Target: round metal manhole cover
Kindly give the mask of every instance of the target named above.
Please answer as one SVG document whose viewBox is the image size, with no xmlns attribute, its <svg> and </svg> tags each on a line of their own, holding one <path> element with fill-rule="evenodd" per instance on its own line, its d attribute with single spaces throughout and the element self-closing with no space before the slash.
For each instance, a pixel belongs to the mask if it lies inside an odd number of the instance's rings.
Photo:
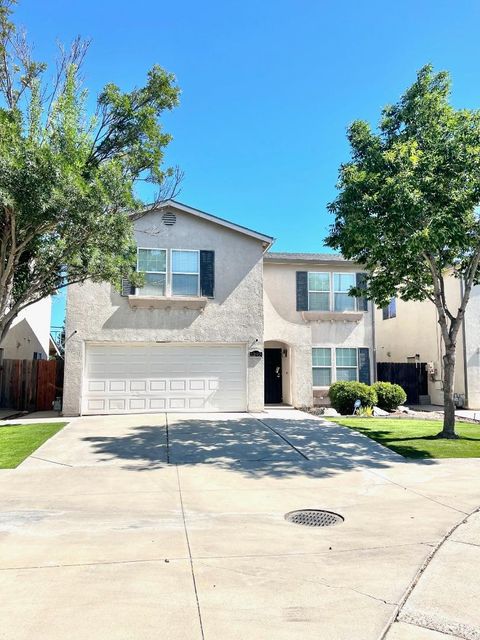
<svg viewBox="0 0 480 640">
<path fill-rule="evenodd" d="M 334 526 L 343 522 L 344 518 L 340 515 L 336 513 L 324 510 L 308 509 L 292 511 L 285 515 L 285 519 L 289 522 L 296 524 L 312 527 L 323 527 Z"/>
</svg>

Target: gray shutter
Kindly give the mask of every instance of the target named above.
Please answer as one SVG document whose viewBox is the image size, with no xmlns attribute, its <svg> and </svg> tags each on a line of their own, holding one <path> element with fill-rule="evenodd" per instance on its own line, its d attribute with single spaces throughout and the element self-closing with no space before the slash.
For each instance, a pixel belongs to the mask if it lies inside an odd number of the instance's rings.
<svg viewBox="0 0 480 640">
<path fill-rule="evenodd" d="M 371 381 L 370 370 L 370 365 L 369 348 L 358 348 L 358 360 L 359 382 L 361 382 L 370 385 Z"/>
<path fill-rule="evenodd" d="M 215 284 L 215 252 L 211 250 L 200 250 L 200 291 L 202 296 L 209 298 L 214 298 Z"/>
<path fill-rule="evenodd" d="M 366 289 L 366 273 L 356 273 L 356 287 L 359 289 Z M 363 296 L 357 298 L 357 309 L 360 311 L 368 311 L 368 299 Z"/>
<path fill-rule="evenodd" d="M 130 295 L 135 295 L 135 288 L 127 278 L 122 278 L 121 285 L 121 296 L 126 297 Z"/>
<path fill-rule="evenodd" d="M 296 271 L 296 307 L 297 311 L 301 311 L 308 310 L 308 272 L 304 272 Z"/>
</svg>

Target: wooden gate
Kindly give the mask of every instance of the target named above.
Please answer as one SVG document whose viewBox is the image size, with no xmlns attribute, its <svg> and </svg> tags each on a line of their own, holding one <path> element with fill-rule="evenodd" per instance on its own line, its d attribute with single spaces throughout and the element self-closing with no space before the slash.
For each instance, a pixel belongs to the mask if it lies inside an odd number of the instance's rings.
<svg viewBox="0 0 480 640">
<path fill-rule="evenodd" d="M 47 411 L 52 409 L 55 398 L 62 395 L 63 383 L 63 360 L 22 360 L 4 359 L 1 364 L 0 371 L 0 406 L 6 408 L 22 411 Z"/>
</svg>

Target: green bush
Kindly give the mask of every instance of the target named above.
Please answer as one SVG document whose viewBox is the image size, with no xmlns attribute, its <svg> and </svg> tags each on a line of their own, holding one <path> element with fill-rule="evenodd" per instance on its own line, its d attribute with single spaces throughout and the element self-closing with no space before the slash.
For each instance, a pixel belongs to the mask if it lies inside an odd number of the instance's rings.
<svg viewBox="0 0 480 640">
<path fill-rule="evenodd" d="M 342 414 L 349 415 L 353 414 L 355 400 L 360 400 L 363 407 L 371 407 L 377 404 L 377 395 L 374 388 L 366 384 L 354 381 L 348 382 L 336 382 L 330 386 L 328 394 L 331 401 L 332 407 Z"/>
<path fill-rule="evenodd" d="M 378 399 L 378 406 L 385 411 L 392 411 L 405 402 L 407 397 L 405 392 L 401 386 L 397 384 L 393 384 L 389 382 L 376 382 L 373 386 L 376 392 Z"/>
</svg>

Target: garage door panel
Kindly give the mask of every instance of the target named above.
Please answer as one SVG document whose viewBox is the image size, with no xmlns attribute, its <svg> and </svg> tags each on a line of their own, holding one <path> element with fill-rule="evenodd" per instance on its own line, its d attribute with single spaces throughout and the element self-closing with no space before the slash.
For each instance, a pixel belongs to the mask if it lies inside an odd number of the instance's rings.
<svg viewBox="0 0 480 640">
<path fill-rule="evenodd" d="M 246 407 L 246 367 L 245 346 L 153 345 L 132 343 L 120 345 L 87 345 L 83 413 L 115 413 L 167 411 L 244 411 Z"/>
</svg>

